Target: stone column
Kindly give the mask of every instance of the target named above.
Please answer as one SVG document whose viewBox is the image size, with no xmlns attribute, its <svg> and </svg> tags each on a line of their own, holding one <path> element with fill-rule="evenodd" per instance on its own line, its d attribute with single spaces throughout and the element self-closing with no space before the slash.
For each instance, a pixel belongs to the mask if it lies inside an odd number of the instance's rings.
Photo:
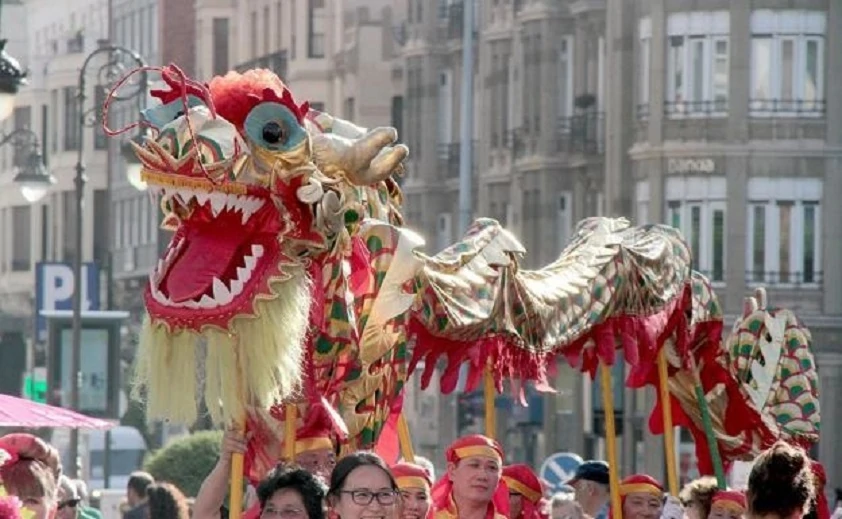
<svg viewBox="0 0 842 519">
<path fill-rule="evenodd" d="M 750 2 L 731 2 L 730 11 L 729 68 L 729 81 L 728 106 L 729 116 L 728 135 L 730 143 L 745 142 L 748 138 L 749 105 L 751 78 L 751 30 L 750 26 L 751 8 Z"/>
<path fill-rule="evenodd" d="M 842 161 L 837 157 L 826 159 L 826 168 L 823 191 L 824 195 L 821 206 L 822 220 L 823 255 L 822 260 L 824 295 L 824 314 L 842 315 L 842 268 L 842 224 L 842 206 L 838 202 L 842 194 Z M 829 3 L 827 30 L 825 78 L 826 119 L 827 127 L 827 146 L 832 149 L 842 146 L 842 100 L 835 90 L 835 86 L 842 84 L 842 3 L 834 1 Z"/>
<path fill-rule="evenodd" d="M 819 443 L 819 460 L 823 465 L 826 471 L 828 480 L 825 488 L 832 494 L 833 489 L 842 485 L 842 443 L 840 439 L 842 435 L 842 382 L 842 352 L 816 353 L 815 358 L 819 376 L 819 389 L 821 420 L 821 439 Z"/>
</svg>

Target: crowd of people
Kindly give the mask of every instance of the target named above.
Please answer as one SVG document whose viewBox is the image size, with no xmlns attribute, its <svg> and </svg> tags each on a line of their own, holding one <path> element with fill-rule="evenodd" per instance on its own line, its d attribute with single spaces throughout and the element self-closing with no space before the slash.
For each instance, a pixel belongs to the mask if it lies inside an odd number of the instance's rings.
<svg viewBox="0 0 842 519">
<path fill-rule="evenodd" d="M 601 460 L 582 463 L 568 484 L 570 491 L 552 495 L 528 464 L 504 465 L 505 455 L 499 442 L 480 434 L 460 438 L 446 450 L 447 469 L 438 479 L 431 463 L 425 459 L 404 460 L 390 466 L 374 452 L 360 451 L 338 458 L 338 445 L 331 436 L 309 438 L 300 443 L 294 459 L 279 463 L 258 481 L 250 481 L 243 517 L 247 519 L 606 519 L 612 518 L 609 465 Z M 668 495 L 659 481 L 644 473 L 622 478 L 618 487 L 623 519 L 810 519 L 828 519 L 830 515 L 822 497 L 824 482 L 815 477 L 810 459 L 801 448 L 779 443 L 756 458 L 746 489 L 719 489 L 714 478 L 704 477 L 688 484 L 677 497 Z M 100 512 L 88 505 L 85 484 L 63 475 L 56 449 L 37 437 L 19 433 L 0 437 L 0 519 L 101 519 Z M 227 519 L 229 512 L 225 506 L 234 454 L 246 452 L 247 438 L 232 430 L 225 434 L 218 463 L 204 481 L 191 510 L 184 495 L 170 483 L 154 481 L 150 474 L 139 472 L 130 477 L 127 490 L 128 505 L 122 519 Z M 842 508 L 838 504 L 833 518 L 842 518 Z M 11 499 L 20 506 L 8 506 Z"/>
</svg>

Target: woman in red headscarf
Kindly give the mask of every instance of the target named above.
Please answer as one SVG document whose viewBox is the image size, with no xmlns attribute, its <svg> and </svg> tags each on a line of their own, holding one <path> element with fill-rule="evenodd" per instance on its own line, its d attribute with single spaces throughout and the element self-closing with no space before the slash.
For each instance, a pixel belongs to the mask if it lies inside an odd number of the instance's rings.
<svg viewBox="0 0 842 519">
<path fill-rule="evenodd" d="M 432 481 L 429 472 L 419 465 L 403 462 L 392 466 L 390 470 L 395 478 L 402 497 L 402 519 L 426 519 L 432 516 L 431 495 Z"/>
<path fill-rule="evenodd" d="M 707 519 L 741 519 L 745 516 L 746 510 L 746 500 L 745 493 L 741 491 L 724 491 L 720 490 L 715 493 L 712 499 L 711 509 Z"/>
<path fill-rule="evenodd" d="M 543 489 L 540 481 L 537 476 L 527 464 L 515 464 L 503 467 L 502 478 L 508 488 L 509 494 L 510 515 L 511 519 L 549 519 L 547 503 L 543 497 Z"/>
</svg>

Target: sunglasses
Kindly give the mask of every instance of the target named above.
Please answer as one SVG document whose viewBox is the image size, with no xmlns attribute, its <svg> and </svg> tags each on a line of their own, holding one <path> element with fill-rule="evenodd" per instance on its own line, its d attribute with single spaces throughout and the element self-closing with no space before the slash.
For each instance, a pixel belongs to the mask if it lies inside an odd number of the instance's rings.
<svg viewBox="0 0 842 519">
<path fill-rule="evenodd" d="M 81 500 L 79 499 L 73 499 L 59 503 L 58 510 L 61 510 L 67 507 L 69 507 L 74 508 L 78 506 Z"/>
</svg>

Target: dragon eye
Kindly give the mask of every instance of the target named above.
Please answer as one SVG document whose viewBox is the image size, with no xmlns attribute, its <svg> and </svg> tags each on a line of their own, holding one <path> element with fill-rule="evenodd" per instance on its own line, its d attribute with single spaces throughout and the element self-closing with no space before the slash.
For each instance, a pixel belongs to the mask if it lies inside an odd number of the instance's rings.
<svg viewBox="0 0 842 519">
<path fill-rule="evenodd" d="M 249 139 L 258 146 L 266 148 L 272 151 L 289 151 L 302 143 L 306 137 L 306 131 L 299 123 L 296 117 L 291 110 L 282 104 L 274 102 L 263 102 L 252 108 L 245 120 L 244 128 Z"/>
<path fill-rule="evenodd" d="M 272 120 L 264 125 L 262 134 L 265 141 L 270 144 L 275 144 L 282 143 L 287 139 L 288 133 L 282 125 Z"/>
</svg>

